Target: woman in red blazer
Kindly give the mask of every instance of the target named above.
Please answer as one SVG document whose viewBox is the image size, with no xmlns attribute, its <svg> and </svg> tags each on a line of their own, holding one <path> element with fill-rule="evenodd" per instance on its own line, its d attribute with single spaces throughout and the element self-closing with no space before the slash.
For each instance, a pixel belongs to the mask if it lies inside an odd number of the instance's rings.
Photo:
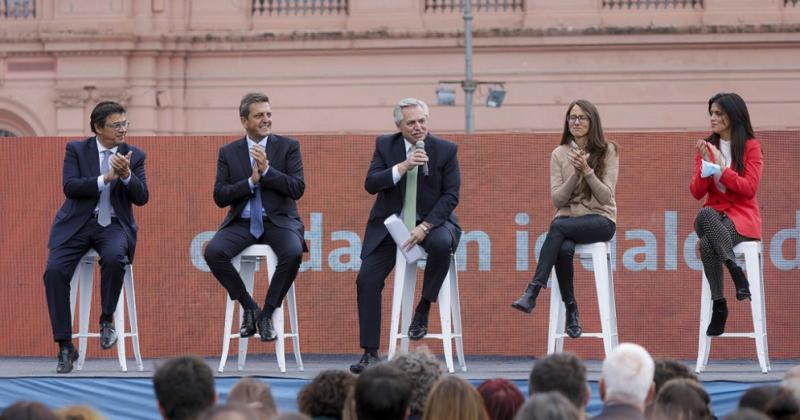
<svg viewBox="0 0 800 420">
<path fill-rule="evenodd" d="M 709 99 L 708 106 L 712 133 L 708 138 L 698 140 L 696 144 L 695 168 L 690 187 L 692 195 L 699 200 L 705 196 L 706 200 L 695 221 L 695 229 L 699 238 L 700 251 L 704 269 L 712 293 L 713 305 L 712 317 L 706 335 L 717 336 L 723 334 L 728 312 L 727 305 L 723 293 L 723 265 L 727 268 L 735 284 L 737 300 L 750 299 L 749 283 L 742 269 L 736 264 L 733 247 L 742 241 L 759 240 L 761 236 L 761 217 L 756 195 L 762 172 L 763 160 L 760 142 L 755 139 L 746 104 L 737 93 L 720 93 Z"/>
</svg>

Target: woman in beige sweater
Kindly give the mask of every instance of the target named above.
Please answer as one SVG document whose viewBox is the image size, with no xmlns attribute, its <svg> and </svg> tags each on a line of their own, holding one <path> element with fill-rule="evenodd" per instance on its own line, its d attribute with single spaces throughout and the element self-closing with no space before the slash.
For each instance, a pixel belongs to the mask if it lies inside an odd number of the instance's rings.
<svg viewBox="0 0 800 420">
<path fill-rule="evenodd" d="M 568 106 L 560 145 L 551 153 L 551 197 L 556 211 L 541 251 L 538 264 L 532 280 L 521 297 L 511 305 L 516 309 L 528 313 L 533 310 L 537 296 L 542 288 L 546 287 L 551 270 L 555 267 L 558 283 L 566 310 L 566 334 L 575 339 L 582 333 L 573 287 L 573 260 L 575 245 L 608 241 L 613 237 L 616 227 L 615 189 L 618 173 L 618 146 L 613 142 L 605 140 L 597 108 L 587 100 L 577 100 Z"/>
</svg>

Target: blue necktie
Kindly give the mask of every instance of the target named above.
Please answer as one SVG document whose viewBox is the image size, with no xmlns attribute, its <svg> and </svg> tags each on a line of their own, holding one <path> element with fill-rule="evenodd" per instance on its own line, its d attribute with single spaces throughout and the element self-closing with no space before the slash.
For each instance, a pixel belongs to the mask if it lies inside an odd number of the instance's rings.
<svg viewBox="0 0 800 420">
<path fill-rule="evenodd" d="M 111 210 L 110 195 L 111 185 L 108 185 L 101 193 L 101 194 L 98 206 L 98 224 L 103 227 L 108 226 L 111 222 Z M 101 165 L 101 176 L 107 173 L 109 169 L 109 158 L 111 154 L 111 150 L 103 150 L 103 159 Z"/>
<path fill-rule="evenodd" d="M 257 240 L 262 235 L 264 231 L 262 215 L 261 187 L 257 183 L 254 196 L 249 200 L 250 216 L 250 232 Z"/>
</svg>

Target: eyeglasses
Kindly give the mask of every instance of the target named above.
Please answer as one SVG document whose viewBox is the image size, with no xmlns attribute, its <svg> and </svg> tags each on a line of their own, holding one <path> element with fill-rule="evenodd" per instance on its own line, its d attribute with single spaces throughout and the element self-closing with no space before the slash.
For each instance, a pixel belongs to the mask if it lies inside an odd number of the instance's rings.
<svg viewBox="0 0 800 420">
<path fill-rule="evenodd" d="M 569 115 L 567 119 L 569 123 L 583 123 L 589 121 L 589 117 L 586 115 Z"/>
<path fill-rule="evenodd" d="M 129 121 L 125 120 L 123 121 L 118 121 L 114 123 L 109 124 L 110 127 L 117 131 L 123 130 L 128 128 L 130 124 Z"/>
</svg>

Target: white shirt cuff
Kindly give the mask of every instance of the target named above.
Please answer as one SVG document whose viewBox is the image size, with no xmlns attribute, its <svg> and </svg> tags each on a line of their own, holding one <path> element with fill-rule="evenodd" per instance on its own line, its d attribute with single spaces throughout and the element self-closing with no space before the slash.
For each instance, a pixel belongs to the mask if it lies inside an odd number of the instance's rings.
<svg viewBox="0 0 800 420">
<path fill-rule="evenodd" d="M 398 166 L 399 164 L 392 166 L 392 173 L 393 183 L 396 184 L 399 182 L 402 177 L 399 172 Z"/>
</svg>

